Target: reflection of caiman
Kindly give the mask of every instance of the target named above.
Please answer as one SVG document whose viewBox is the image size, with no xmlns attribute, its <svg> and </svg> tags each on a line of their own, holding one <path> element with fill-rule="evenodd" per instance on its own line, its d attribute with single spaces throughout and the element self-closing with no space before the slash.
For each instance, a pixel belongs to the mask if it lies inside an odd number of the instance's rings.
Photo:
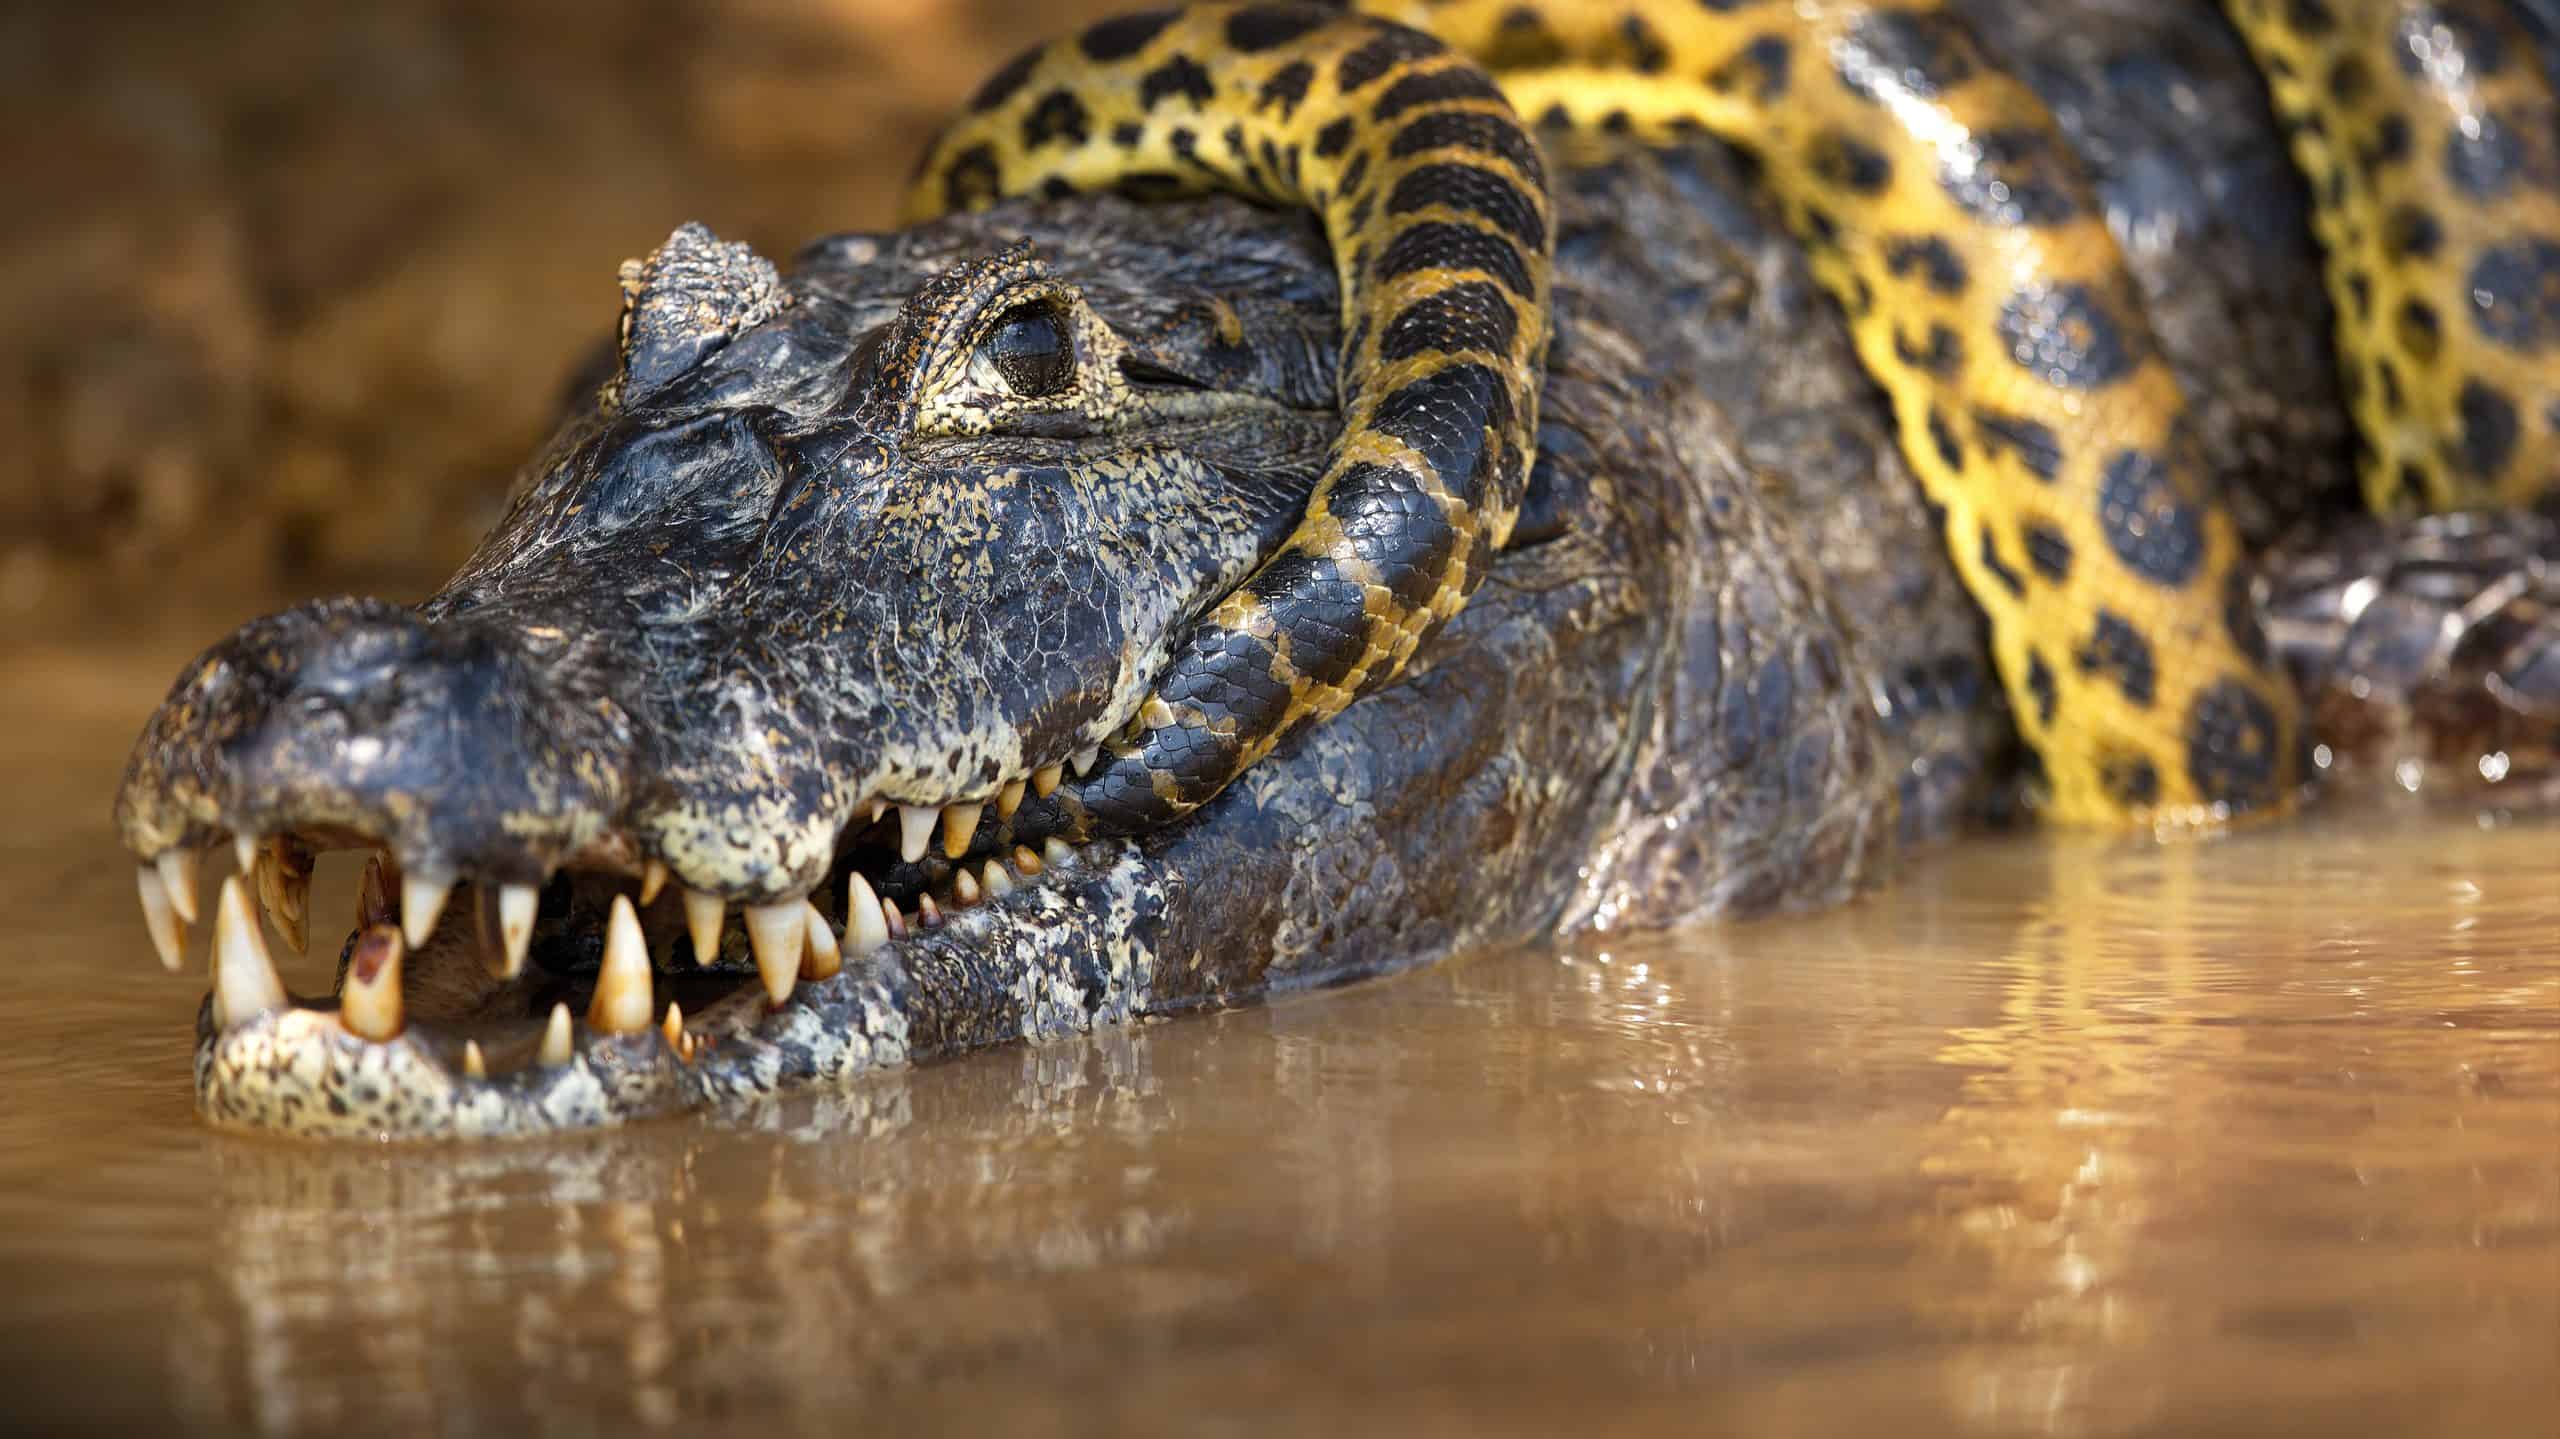
<svg viewBox="0 0 2560 1439">
<path fill-rule="evenodd" d="M 1936 5 L 1435 6 L 1433 28 L 1495 64 L 1546 66 L 1505 83 L 1561 123 L 1542 158 L 1480 70 L 1418 35 L 1318 9 L 1210 9 L 1110 22 L 992 79 L 923 172 L 927 207 L 1040 197 L 811 249 L 790 274 L 690 227 L 628 271 L 620 352 L 470 563 L 425 605 L 319 601 L 249 625 L 190 666 L 139 742 L 117 806 L 157 944 L 175 965 L 191 918 L 215 928 L 215 988 L 199 1022 L 198 1098 L 216 1122 L 311 1133 L 504 1134 L 603 1124 L 992 1044 L 1340 980 L 1507 939 L 1830 901 L 1999 799 L 2016 721 L 2059 810 L 2188 822 L 2291 800 L 2293 695 L 2260 658 L 2266 612 L 2331 757 L 2425 744 L 2511 790 L 2548 758 L 2560 697 L 2550 529 L 2528 515 L 2345 522 L 2345 442 L 2303 212 L 2236 37 L 2143 4 L 1978 4 L 2099 175 L 2092 195 L 2043 114 Z M 2560 343 L 2560 246 L 2512 244 L 2473 325 L 2433 351 L 2467 375 L 2443 446 L 2420 445 L 2437 381 L 2364 356 L 2368 493 L 2445 505 L 2530 495 L 2545 398 L 2514 406 L 2514 353 Z M 2509 119 L 2551 118 L 2519 39 L 2432 6 L 2383 5 L 2361 52 L 2300 3 L 2251 34 L 2279 75 L 2330 44 L 2390 70 L 2287 107 L 2316 176 L 2319 135 L 2370 119 L 2431 141 L 2486 75 Z M 315 849 L 374 846 L 334 1005 L 287 1000 L 247 891 L 298 945 Z M 2538 234 L 2552 154 L 2529 135 L 2503 157 L 2532 195 L 2467 211 Z M 2307 519 L 2332 531 L 2251 592 L 2239 549 Z M 1748 140 L 1773 207 L 1720 147 L 1643 148 L 1676 119 Z M 1293 208 L 1081 194 L 1164 182 L 1245 189 Z M 229 835 L 253 873 L 199 897 L 195 856 Z M 2339 292 L 2425 293 L 2409 255 Z M 1900 454 L 1857 354 L 1908 420 Z"/>
</svg>

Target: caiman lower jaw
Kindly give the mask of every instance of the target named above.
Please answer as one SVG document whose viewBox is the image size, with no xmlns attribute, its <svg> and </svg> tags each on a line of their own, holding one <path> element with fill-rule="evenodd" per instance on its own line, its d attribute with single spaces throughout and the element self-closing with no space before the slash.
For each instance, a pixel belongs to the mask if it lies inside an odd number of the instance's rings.
<svg viewBox="0 0 2560 1439">
<path fill-rule="evenodd" d="M 380 857 L 368 864 L 332 998 L 300 1000 L 285 992 L 241 875 L 224 878 L 213 904 L 213 989 L 199 1009 L 195 1077 L 199 1110 L 216 1126 L 309 1136 L 420 1139 L 515 1137 L 610 1126 L 735 1098 L 770 1095 L 784 1070 L 806 1069 L 813 1046 L 830 1052 L 825 1072 L 865 1069 L 908 1059 L 902 953 L 926 942 L 966 942 L 997 925 L 1036 925 L 1095 858 L 1057 839 L 1033 850 L 897 872 L 909 904 L 882 897 L 859 867 L 801 905 L 791 982 L 773 985 L 770 936 L 743 936 L 712 915 L 707 964 L 682 967 L 671 951 L 697 918 L 674 890 L 607 874 L 571 874 L 549 886 L 521 926 L 540 934 L 493 933 L 477 896 L 404 926 Z M 269 910 L 288 937 L 307 915 Z M 245 878 L 264 880 L 271 866 L 260 853 Z"/>
</svg>

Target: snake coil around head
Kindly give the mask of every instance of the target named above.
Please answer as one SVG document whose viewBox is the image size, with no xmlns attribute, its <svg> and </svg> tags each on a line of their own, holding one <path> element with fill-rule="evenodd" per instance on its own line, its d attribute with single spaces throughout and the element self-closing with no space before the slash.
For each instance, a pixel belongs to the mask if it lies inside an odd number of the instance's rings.
<svg viewBox="0 0 2560 1439">
<path fill-rule="evenodd" d="M 1069 798 L 1069 813 L 1086 834 L 1143 830 L 1196 808 L 1300 725 L 1328 717 L 1397 673 L 1424 638 L 1458 611 L 1511 531 L 1534 448 L 1551 267 L 1553 215 L 1542 156 L 1491 78 L 1434 37 L 1380 19 L 1299 5 L 1209 5 L 1121 17 L 1022 56 L 992 78 L 927 156 L 911 207 L 921 213 L 983 205 L 1001 196 L 1121 187 L 1229 191 L 1313 210 L 1331 242 L 1343 294 L 1342 434 L 1297 528 L 1255 573 L 1194 625 L 1140 710 L 1137 731 Z"/>
</svg>

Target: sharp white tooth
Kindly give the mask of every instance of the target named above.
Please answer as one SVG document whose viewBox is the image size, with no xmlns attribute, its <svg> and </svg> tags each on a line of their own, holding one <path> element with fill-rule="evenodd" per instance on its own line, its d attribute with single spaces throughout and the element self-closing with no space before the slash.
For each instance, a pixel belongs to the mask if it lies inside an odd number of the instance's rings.
<svg viewBox="0 0 2560 1439">
<path fill-rule="evenodd" d="M 1099 762 L 1101 750 L 1099 745 L 1085 748 L 1073 756 L 1072 761 L 1074 769 L 1079 777 L 1087 775 Z"/>
<path fill-rule="evenodd" d="M 568 1063 L 573 1053 L 571 1014 L 565 1002 L 557 1002 L 550 1013 L 536 1057 L 537 1064 L 548 1067 Z"/>
<path fill-rule="evenodd" d="M 880 902 L 866 879 L 857 870 L 849 879 L 847 896 L 845 949 L 855 955 L 865 954 L 880 948 L 889 941 L 889 932 Z"/>
<path fill-rule="evenodd" d="M 413 949 L 422 947 L 433 933 L 454 883 L 451 877 L 435 877 L 416 872 L 405 872 L 401 880 L 401 925 L 404 937 Z"/>
<path fill-rule="evenodd" d="M 340 997 L 340 1020 L 343 1027 L 359 1037 L 378 1043 L 397 1037 L 403 1027 L 401 980 L 405 946 L 399 929 L 386 925 L 365 930 L 353 947 Z"/>
<path fill-rule="evenodd" d="M 522 974 L 538 907 L 539 891 L 530 884 L 507 884 L 500 887 L 498 903 L 498 924 L 504 959 L 503 978 L 513 979 Z"/>
<path fill-rule="evenodd" d="M 909 863 L 920 861 L 924 855 L 939 813 L 934 808 L 901 804 L 898 808 L 901 834 L 900 851 L 902 859 Z"/>
<path fill-rule="evenodd" d="M 1050 764 L 1035 771 L 1031 781 L 1034 792 L 1041 797 L 1047 797 L 1057 789 L 1063 778 L 1062 765 Z"/>
<path fill-rule="evenodd" d="M 1017 779 L 1006 783 L 999 792 L 996 803 L 998 819 L 1010 819 L 1021 803 L 1026 787 L 1025 780 Z"/>
<path fill-rule="evenodd" d="M 485 1058 L 476 1040 L 466 1040 L 463 1053 L 463 1070 L 466 1077 L 475 1080 L 486 1080 L 487 1074 Z"/>
<path fill-rule="evenodd" d="M 661 1032 L 670 1049 L 680 1057 L 684 1054 L 686 1046 L 682 1012 L 679 1004 L 671 1000 L 662 1021 Z"/>
<path fill-rule="evenodd" d="M 860 812 L 861 821 L 865 824 L 876 822 L 889 807 L 888 802 L 883 798 L 875 796 L 865 802 Z"/>
<path fill-rule="evenodd" d="M 923 927 L 939 927 L 943 922 L 943 916 L 931 893 L 920 894 L 917 900 L 917 923 Z"/>
<path fill-rule="evenodd" d="M 682 898 L 690 937 L 698 966 L 709 966 L 718 959 L 725 917 L 725 901 L 716 895 L 685 888 Z"/>
<path fill-rule="evenodd" d="M 819 980 L 834 977 L 842 968 L 842 954 L 832 928 L 812 903 L 804 901 L 804 949 L 800 967 L 800 979 Z"/>
<path fill-rule="evenodd" d="M 668 867 L 662 862 L 653 858 L 645 862 L 639 895 L 639 903 L 643 908 L 654 902 L 669 878 Z"/>
<path fill-rule="evenodd" d="M 654 1009 L 649 952 L 629 896 L 615 895 L 608 920 L 604 953 L 586 1023 L 597 1032 L 615 1035 L 637 1033 L 649 1027 Z"/>
<path fill-rule="evenodd" d="M 773 1005 L 779 1006 L 788 1000 L 796 984 L 805 937 L 806 901 L 799 898 L 776 903 L 746 907 L 744 912 L 750 943 L 762 982 Z"/>
<path fill-rule="evenodd" d="M 890 937 L 894 939 L 903 939 L 909 932 L 908 923 L 893 899 L 883 899 L 881 903 L 884 925 Z"/>
<path fill-rule="evenodd" d="M 225 1029 L 287 1006 L 287 997 L 260 935 L 258 919 L 250 907 L 246 893 L 236 878 L 226 878 L 218 895 L 214 945 L 215 1012 Z"/>
<path fill-rule="evenodd" d="M 972 802 L 947 806 L 942 812 L 943 849 L 946 857 L 956 860 L 966 853 L 982 814 L 983 803 Z"/>
<path fill-rule="evenodd" d="M 268 841 L 260 851 L 253 871 L 258 897 L 270 923 L 297 953 L 308 953 L 308 902 L 311 871 L 308 858 L 283 838 Z"/>
<path fill-rule="evenodd" d="M 173 909 L 182 920 L 192 923 L 198 919 L 198 878 L 201 860 L 200 852 L 182 848 L 173 848 L 162 853 L 156 860 L 157 868 Z"/>
<path fill-rule="evenodd" d="M 174 973 L 182 967 L 187 925 L 176 914 L 165 885 L 156 867 L 145 863 L 136 869 L 141 902 L 151 940 L 165 969 Z"/>
<path fill-rule="evenodd" d="M 389 890 L 384 863 L 378 855 L 368 859 L 360 881 L 358 916 L 358 927 L 367 929 L 376 924 L 393 923 L 394 915 L 388 898 Z"/>
<path fill-rule="evenodd" d="M 244 832 L 234 834 L 233 841 L 237 872 L 244 874 L 250 873 L 255 865 L 261 846 L 256 836 Z"/>
<path fill-rule="evenodd" d="M 1043 873 L 1045 868 L 1044 862 L 1038 854 L 1026 847 L 1018 846 L 1012 851 L 1012 859 L 1015 867 L 1024 878 L 1034 878 Z"/>
<path fill-rule="evenodd" d="M 953 892 L 955 909 L 971 907 L 980 902 L 981 894 L 979 883 L 964 867 L 955 874 Z"/>
<path fill-rule="evenodd" d="M 982 870 L 982 886 L 989 899 L 999 899 L 1012 893 L 1015 887 L 1000 861 L 988 860 Z"/>
<path fill-rule="evenodd" d="M 1073 849 L 1061 839 L 1053 836 L 1044 841 L 1042 852 L 1044 858 L 1050 866 L 1059 866 L 1067 863 L 1073 858 Z"/>
</svg>

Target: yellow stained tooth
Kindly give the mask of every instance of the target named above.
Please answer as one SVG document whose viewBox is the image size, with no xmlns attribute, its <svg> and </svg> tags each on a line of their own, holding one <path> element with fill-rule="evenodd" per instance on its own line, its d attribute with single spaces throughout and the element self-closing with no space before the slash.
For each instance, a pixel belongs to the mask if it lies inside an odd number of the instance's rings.
<svg viewBox="0 0 2560 1439">
<path fill-rule="evenodd" d="M 433 933 L 454 884 L 453 878 L 406 871 L 401 880 L 401 925 L 404 937 L 412 949 L 421 948 Z"/>
<path fill-rule="evenodd" d="M 376 924 L 393 922 L 394 916 L 389 899 L 390 886 L 385 862 L 378 855 L 368 858 L 360 880 L 357 924 L 361 928 L 368 928 Z"/>
<path fill-rule="evenodd" d="M 947 858 L 956 860 L 966 853 L 983 811 L 983 803 L 972 802 L 949 805 L 942 812 L 943 849 Z"/>
<path fill-rule="evenodd" d="M 1058 866 L 1069 862 L 1073 856 L 1073 849 L 1062 840 L 1054 836 L 1044 841 L 1042 852 L 1044 858 L 1049 865 Z"/>
<path fill-rule="evenodd" d="M 954 879 L 954 896 L 955 908 L 965 908 L 976 905 L 981 898 L 980 887 L 976 879 L 965 868 L 958 871 Z"/>
<path fill-rule="evenodd" d="M 1036 877 L 1044 872 L 1044 863 L 1038 854 L 1026 847 L 1017 846 L 1012 853 L 1012 859 L 1017 870 L 1026 878 Z"/>
<path fill-rule="evenodd" d="M 1000 862 L 991 859 L 984 864 L 981 876 L 982 886 L 989 899 L 997 899 L 1013 893 L 1015 887 Z"/>
<path fill-rule="evenodd" d="M 375 1043 L 385 1042 L 399 1035 L 404 1025 L 401 982 L 405 946 L 399 929 L 384 924 L 364 931 L 350 952 L 346 977 L 340 993 L 340 1022 L 349 1032 Z"/>
<path fill-rule="evenodd" d="M 1101 747 L 1097 745 L 1088 747 L 1078 752 L 1072 759 L 1073 766 L 1079 777 L 1086 776 L 1100 761 Z"/>
<path fill-rule="evenodd" d="M 760 976 L 771 1002 L 778 1007 L 789 999 L 797 982 L 801 955 L 805 945 L 806 900 L 794 899 L 765 905 L 749 906 L 744 912 L 750 943 Z"/>
<path fill-rule="evenodd" d="M 547 1067 L 568 1063 L 573 1053 L 572 1017 L 565 1002 L 557 1002 L 550 1013 L 536 1057 L 538 1064 Z"/>
<path fill-rule="evenodd" d="M 297 953 L 308 953 L 308 898 L 312 870 L 308 856 L 299 852 L 286 838 L 278 837 L 266 841 L 258 852 L 253 873 L 259 901 L 270 923 Z"/>
<path fill-rule="evenodd" d="M 661 1030 L 663 1037 L 669 1048 L 680 1057 L 684 1054 L 686 1037 L 683 1025 L 683 1015 L 679 1004 L 671 1000 L 662 1021 Z"/>
<path fill-rule="evenodd" d="M 236 871 L 244 875 L 251 872 L 257 861 L 261 846 L 259 839 L 253 835 L 244 832 L 233 835 Z"/>
<path fill-rule="evenodd" d="M 176 914 L 164 883 L 155 865 L 145 864 L 137 867 L 137 880 L 147 929 L 164 969 L 174 973 L 182 967 L 187 925 Z"/>
<path fill-rule="evenodd" d="M 856 956 L 880 949 L 888 942 L 890 935 L 880 901 L 866 879 L 857 871 L 850 876 L 847 889 L 845 949 Z"/>
<path fill-rule="evenodd" d="M 501 887 L 498 900 L 498 925 L 504 960 L 503 978 L 514 979 L 522 973 L 538 908 L 539 892 L 533 885 L 509 884 Z"/>
<path fill-rule="evenodd" d="M 802 980 L 820 980 L 832 977 L 841 971 L 842 955 L 835 934 L 826 920 L 813 904 L 804 901 L 804 947 L 799 974 Z"/>
<path fill-rule="evenodd" d="M 1010 819 L 1019 807 L 1025 792 L 1025 781 L 1018 779 L 1009 782 L 1000 789 L 996 802 L 999 819 Z"/>
<path fill-rule="evenodd" d="M 222 1027 L 227 1029 L 286 1006 L 289 1002 L 260 935 L 258 920 L 237 877 L 226 878 L 217 897 L 214 955 L 215 1013 Z"/>
<path fill-rule="evenodd" d="M 726 903 L 716 895 L 685 889 L 682 898 L 689 934 L 698 966 L 709 966 L 718 959 L 725 918 Z"/>
<path fill-rule="evenodd" d="M 587 1017 L 587 1025 L 601 1033 L 617 1035 L 636 1033 L 649 1027 L 654 1007 L 647 945 L 629 896 L 615 895 L 607 924 L 604 954 Z"/>
<path fill-rule="evenodd" d="M 917 897 L 917 918 L 919 925 L 927 927 L 938 927 L 942 922 L 942 915 L 939 907 L 930 893 L 924 893 Z"/>
<path fill-rule="evenodd" d="M 199 916 L 197 883 L 201 862 L 200 852 L 182 848 L 175 848 L 164 852 L 154 861 L 172 906 L 179 918 L 189 923 L 195 922 Z"/>
<path fill-rule="evenodd" d="M 1062 765 L 1050 764 L 1035 771 L 1032 777 L 1032 789 L 1038 796 L 1047 797 L 1059 787 L 1063 778 Z"/>
<path fill-rule="evenodd" d="M 923 858 L 938 816 L 933 808 L 901 804 L 899 808 L 901 858 L 910 863 L 915 863 Z"/>
<path fill-rule="evenodd" d="M 485 1057 L 476 1041 L 467 1040 L 463 1052 L 463 1070 L 466 1077 L 476 1080 L 485 1080 L 487 1076 Z"/>
<path fill-rule="evenodd" d="M 654 902 L 669 878 L 669 870 L 663 862 L 653 858 L 645 862 L 639 894 L 639 903 L 643 908 Z"/>
</svg>

